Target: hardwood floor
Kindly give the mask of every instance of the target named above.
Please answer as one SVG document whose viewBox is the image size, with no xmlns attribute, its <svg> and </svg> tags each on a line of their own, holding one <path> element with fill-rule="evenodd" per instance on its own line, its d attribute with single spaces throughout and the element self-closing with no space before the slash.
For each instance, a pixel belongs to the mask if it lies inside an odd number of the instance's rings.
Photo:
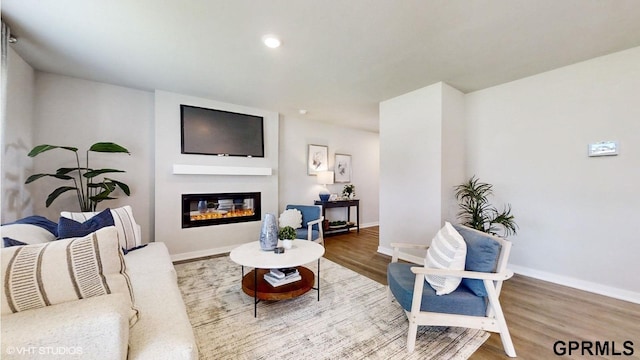
<svg viewBox="0 0 640 360">
<path fill-rule="evenodd" d="M 523 276 L 517 275 L 504 283 L 500 299 L 516 351 L 519 359 L 550 359 L 554 358 L 571 359 L 640 359 L 640 305 L 611 298 Z M 378 227 L 361 229 L 359 234 L 353 231 L 347 234 L 325 238 L 326 258 L 381 283 L 386 285 L 386 266 L 390 261 L 390 257 L 377 253 L 378 243 Z M 490 338 L 470 359 L 493 359 L 508 358 L 504 352 L 500 338 L 497 334 L 491 334 Z M 577 342 L 571 345 L 581 347 L 568 353 L 570 341 Z M 563 341 L 565 345 L 559 344 L 556 349 L 560 354 L 554 353 L 554 344 L 559 341 Z M 601 342 L 597 351 L 595 341 Z M 583 348 L 592 344 L 591 348 Z"/>
</svg>

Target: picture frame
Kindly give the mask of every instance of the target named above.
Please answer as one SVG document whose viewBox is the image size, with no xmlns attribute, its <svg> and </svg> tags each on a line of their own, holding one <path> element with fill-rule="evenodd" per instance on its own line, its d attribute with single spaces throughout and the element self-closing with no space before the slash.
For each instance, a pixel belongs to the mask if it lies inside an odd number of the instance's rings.
<svg viewBox="0 0 640 360">
<path fill-rule="evenodd" d="M 352 166 L 352 159 L 351 155 L 345 154 L 335 154 L 334 172 L 335 176 L 335 183 L 346 183 L 351 182 Z"/>
<path fill-rule="evenodd" d="M 317 175 L 319 172 L 328 171 L 328 146 L 309 144 L 308 147 L 308 157 L 307 174 L 313 176 Z"/>
</svg>

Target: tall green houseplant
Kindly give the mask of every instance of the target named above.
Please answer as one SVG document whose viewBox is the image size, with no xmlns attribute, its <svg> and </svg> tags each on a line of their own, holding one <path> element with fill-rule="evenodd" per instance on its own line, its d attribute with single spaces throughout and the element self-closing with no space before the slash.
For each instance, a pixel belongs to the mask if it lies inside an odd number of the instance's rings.
<svg viewBox="0 0 640 360">
<path fill-rule="evenodd" d="M 76 167 L 61 168 L 57 169 L 55 173 L 43 173 L 31 175 L 24 184 L 28 184 L 44 177 L 53 177 L 59 179 L 73 182 L 73 186 L 62 186 L 57 188 L 52 192 L 48 196 L 45 203 L 47 208 L 62 194 L 68 191 L 75 191 L 81 211 L 96 211 L 97 204 L 103 201 L 117 198 L 110 196 L 118 187 L 125 195 L 130 196 L 130 189 L 128 185 L 112 178 L 104 176 L 105 174 L 126 172 L 122 170 L 105 168 L 101 169 L 94 169 L 89 166 L 89 156 L 90 152 L 110 153 L 122 153 L 131 154 L 127 149 L 117 144 L 110 142 L 99 142 L 92 145 L 86 152 L 86 165 L 82 167 L 78 153 L 78 148 L 66 146 L 58 146 L 45 144 L 36 146 L 29 152 L 28 156 L 33 157 L 53 149 L 61 149 L 73 152 L 76 160 Z"/>
<path fill-rule="evenodd" d="M 511 212 L 511 205 L 507 204 L 502 211 L 498 211 L 494 206 L 489 203 L 488 196 L 493 195 L 493 185 L 481 182 L 474 175 L 466 182 L 455 187 L 455 196 L 459 203 L 460 210 L 457 215 L 462 224 L 481 231 L 495 235 L 499 235 L 498 232 L 501 228 L 504 237 L 517 233 L 517 225 Z"/>
</svg>

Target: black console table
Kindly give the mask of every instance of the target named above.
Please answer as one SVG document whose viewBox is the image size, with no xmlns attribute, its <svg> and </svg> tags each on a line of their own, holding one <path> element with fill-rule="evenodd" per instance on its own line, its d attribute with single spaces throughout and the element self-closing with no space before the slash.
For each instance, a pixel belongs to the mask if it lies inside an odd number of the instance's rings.
<svg viewBox="0 0 640 360">
<path fill-rule="evenodd" d="M 357 232 L 359 233 L 360 218 L 359 213 L 359 199 L 353 199 L 351 200 L 344 200 L 326 201 L 316 200 L 313 204 L 322 206 L 322 215 L 326 221 L 325 212 L 327 208 L 347 207 L 347 222 L 350 222 L 350 211 L 351 207 L 356 207 L 356 224 Z M 337 229 L 329 229 L 328 235 L 334 232 L 348 231 L 352 227 L 347 224 L 345 227 Z"/>
</svg>

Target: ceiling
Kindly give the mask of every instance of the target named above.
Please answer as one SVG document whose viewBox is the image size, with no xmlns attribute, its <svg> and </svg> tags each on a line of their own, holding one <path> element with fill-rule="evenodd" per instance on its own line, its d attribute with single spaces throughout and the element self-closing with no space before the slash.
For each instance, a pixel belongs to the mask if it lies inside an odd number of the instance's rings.
<svg viewBox="0 0 640 360">
<path fill-rule="evenodd" d="M 378 102 L 443 80 L 466 93 L 628 48 L 640 46 L 640 0 L 407 0 L 397 1 L 375 0 L 211 0 L 203 1 L 113 0 L 107 1 L 66 0 L 1 0 L 2 16 L 19 40 L 13 47 L 36 70 L 151 91 L 157 89 L 276 111 L 288 118 L 317 120 L 378 132 Z M 261 38 L 268 33 L 277 34 L 283 42 L 281 48 L 271 49 L 262 45 Z M 307 109 L 307 115 L 299 115 L 299 109 Z"/>
</svg>

